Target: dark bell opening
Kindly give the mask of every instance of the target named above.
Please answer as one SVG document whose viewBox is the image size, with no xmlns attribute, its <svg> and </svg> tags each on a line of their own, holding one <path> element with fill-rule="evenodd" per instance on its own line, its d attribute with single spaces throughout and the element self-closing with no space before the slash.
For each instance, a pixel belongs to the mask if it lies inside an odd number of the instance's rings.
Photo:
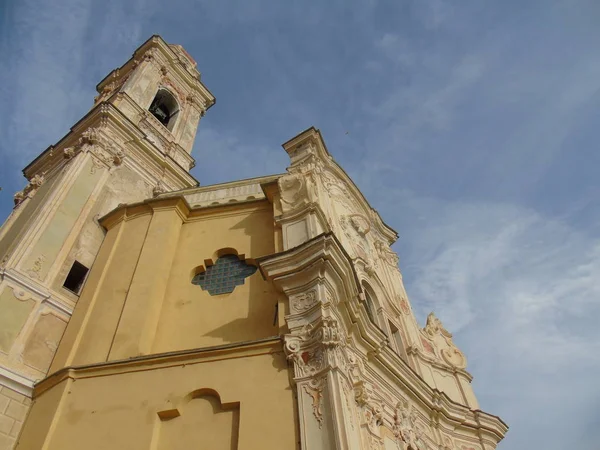
<svg viewBox="0 0 600 450">
<path fill-rule="evenodd" d="M 163 89 L 160 89 L 149 108 L 149 112 L 163 125 L 168 128 L 171 129 L 176 115 L 178 111 L 176 102 L 170 93 Z"/>
<path fill-rule="evenodd" d="M 165 126 L 167 126 L 169 122 L 169 112 L 165 105 L 160 104 L 159 100 L 160 99 L 156 98 L 150 107 L 149 111 Z"/>
</svg>

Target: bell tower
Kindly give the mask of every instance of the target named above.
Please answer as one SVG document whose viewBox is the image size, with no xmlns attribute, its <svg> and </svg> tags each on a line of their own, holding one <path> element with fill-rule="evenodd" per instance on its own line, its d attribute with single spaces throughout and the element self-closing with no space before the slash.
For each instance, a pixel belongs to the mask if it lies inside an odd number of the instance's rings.
<svg viewBox="0 0 600 450">
<path fill-rule="evenodd" d="M 215 98 L 202 83 L 195 62 L 181 46 L 167 44 L 160 36 L 151 36 L 122 67 L 114 70 L 97 85 L 98 95 L 90 112 L 72 127 L 69 133 L 34 159 L 23 171 L 29 184 L 15 195 L 15 208 L 0 229 L 0 449 L 11 448 L 27 411 L 34 382 L 45 376 L 105 235 L 97 219 L 123 203 L 137 203 L 165 192 L 197 186 L 198 182 L 188 171 L 195 166 L 191 153 L 199 120 L 215 102 Z"/>
</svg>

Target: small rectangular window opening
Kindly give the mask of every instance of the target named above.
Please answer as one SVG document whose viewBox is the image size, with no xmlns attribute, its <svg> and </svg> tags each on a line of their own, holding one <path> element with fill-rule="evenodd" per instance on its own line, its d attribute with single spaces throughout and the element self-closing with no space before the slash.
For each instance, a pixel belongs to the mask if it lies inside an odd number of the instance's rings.
<svg viewBox="0 0 600 450">
<path fill-rule="evenodd" d="M 76 294 L 79 294 L 83 285 L 89 269 L 82 264 L 75 260 L 64 282 L 63 287 Z"/>
</svg>

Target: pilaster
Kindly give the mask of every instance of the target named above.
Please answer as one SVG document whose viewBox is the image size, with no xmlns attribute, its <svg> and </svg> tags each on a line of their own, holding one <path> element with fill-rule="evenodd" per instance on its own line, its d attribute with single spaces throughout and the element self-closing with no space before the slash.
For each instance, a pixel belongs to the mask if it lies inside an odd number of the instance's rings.
<svg viewBox="0 0 600 450">
<path fill-rule="evenodd" d="M 184 201 L 179 198 L 175 198 L 151 203 L 153 213 L 148 232 L 146 236 L 141 256 L 134 272 L 130 290 L 127 296 L 108 360 L 114 360 L 149 354 L 151 350 L 165 294 L 173 260 L 177 248 L 177 243 L 182 225 L 188 212 Z"/>
</svg>

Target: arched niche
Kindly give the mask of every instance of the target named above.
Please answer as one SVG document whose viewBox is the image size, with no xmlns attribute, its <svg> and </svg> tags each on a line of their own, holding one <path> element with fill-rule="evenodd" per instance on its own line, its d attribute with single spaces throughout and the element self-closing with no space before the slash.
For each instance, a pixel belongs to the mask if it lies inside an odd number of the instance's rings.
<svg viewBox="0 0 600 450">
<path fill-rule="evenodd" d="M 376 296 L 374 291 L 370 284 L 364 280 L 360 283 L 364 294 L 364 301 L 366 309 L 367 314 L 369 318 L 376 326 L 380 327 L 378 319 L 378 309 L 379 303 Z"/>
<path fill-rule="evenodd" d="M 238 448 L 239 421 L 239 402 L 222 403 L 220 396 L 215 390 L 206 388 L 194 391 L 187 395 L 177 408 L 161 410 L 157 413 L 158 417 L 155 433 L 153 440 L 152 450 L 187 450 L 191 449 L 234 450 Z"/>
</svg>

